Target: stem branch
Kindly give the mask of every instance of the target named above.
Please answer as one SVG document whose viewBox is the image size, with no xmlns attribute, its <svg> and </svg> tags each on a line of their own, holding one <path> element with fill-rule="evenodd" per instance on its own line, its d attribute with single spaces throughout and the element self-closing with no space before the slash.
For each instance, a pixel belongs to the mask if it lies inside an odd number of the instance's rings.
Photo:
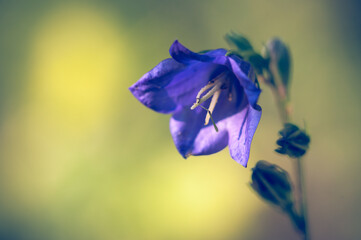
<svg viewBox="0 0 361 240">
<path fill-rule="evenodd" d="M 305 191 L 303 169 L 302 162 L 302 158 L 296 158 L 295 161 L 297 189 L 298 191 L 296 204 L 298 205 L 298 215 L 297 210 L 291 209 L 288 212 L 290 218 L 299 229 L 303 232 L 304 240 L 309 240 L 310 238 L 308 229 L 307 218 L 307 212 L 306 195 Z M 283 93 L 285 93 L 284 85 L 276 82 L 276 88 L 272 88 L 273 92 L 279 112 L 281 120 L 284 124 L 291 121 L 291 110 L 289 101 L 287 95 Z"/>
</svg>

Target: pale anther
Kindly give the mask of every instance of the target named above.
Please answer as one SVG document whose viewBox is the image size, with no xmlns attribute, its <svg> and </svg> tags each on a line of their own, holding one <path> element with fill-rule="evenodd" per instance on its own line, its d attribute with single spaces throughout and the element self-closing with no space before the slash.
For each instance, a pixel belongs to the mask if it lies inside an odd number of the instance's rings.
<svg viewBox="0 0 361 240">
<path fill-rule="evenodd" d="M 198 102 L 201 98 L 201 94 L 205 92 L 207 90 L 215 85 L 215 82 L 208 82 L 208 84 L 199 91 L 196 97 L 197 101 Z"/>
<path fill-rule="evenodd" d="M 215 92 L 216 92 L 222 88 L 220 87 L 224 84 L 222 83 L 224 82 L 219 81 L 215 82 L 215 86 L 208 92 L 202 97 L 198 100 L 198 98 L 196 103 L 195 103 L 191 106 L 191 110 L 195 109 L 198 106 L 202 103 L 209 99 L 209 98 L 215 94 Z"/>
<path fill-rule="evenodd" d="M 212 114 L 217 102 L 221 92 L 221 90 L 219 90 L 215 92 L 213 96 L 208 110 L 210 110 L 207 113 L 205 120 L 205 125 L 208 125 L 211 115 Z"/>
<path fill-rule="evenodd" d="M 221 93 L 222 90 L 227 89 L 226 79 L 224 75 L 226 74 L 224 72 L 220 74 L 215 78 L 208 82 L 208 84 L 202 88 L 201 89 L 198 93 L 196 97 L 196 102 L 191 106 L 191 110 L 193 110 L 197 107 L 199 106 L 205 110 L 207 111 L 206 117 L 205 120 L 205 125 L 208 125 L 209 121 L 211 120 L 214 127 L 218 133 L 218 129 L 213 119 L 212 114 L 214 110 Z M 212 97 L 211 102 L 208 109 L 202 106 L 201 104 L 207 100 Z M 208 89 L 209 90 L 203 97 L 202 94 L 206 92 Z M 228 96 L 229 98 L 231 102 L 231 95 Z"/>
</svg>

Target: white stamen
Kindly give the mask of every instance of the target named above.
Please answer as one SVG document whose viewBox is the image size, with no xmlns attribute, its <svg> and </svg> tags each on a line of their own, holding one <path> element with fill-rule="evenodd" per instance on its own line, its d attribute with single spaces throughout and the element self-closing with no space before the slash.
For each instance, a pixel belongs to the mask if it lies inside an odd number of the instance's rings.
<svg viewBox="0 0 361 240">
<path fill-rule="evenodd" d="M 211 115 L 212 114 L 217 102 L 221 92 L 221 90 L 219 90 L 215 92 L 212 98 L 207 114 L 205 120 L 205 125 L 208 125 Z"/>
<path fill-rule="evenodd" d="M 223 82 L 221 81 L 216 81 L 216 83 L 214 87 L 206 94 L 201 98 L 197 99 L 197 102 L 195 103 L 191 106 L 191 110 L 195 109 L 198 106 L 202 103 L 209 99 L 212 96 L 219 90 L 220 90 L 220 89 L 223 84 Z"/>
<path fill-rule="evenodd" d="M 207 90 L 212 87 L 217 83 L 213 82 L 209 82 L 208 84 L 199 91 L 196 97 L 197 101 L 201 98 L 201 94 L 205 92 Z"/>
<path fill-rule="evenodd" d="M 196 97 L 196 102 L 191 106 L 191 110 L 193 110 L 198 106 L 202 108 L 207 111 L 206 117 L 205 120 L 205 125 L 208 125 L 210 119 L 217 133 L 218 129 L 213 119 L 212 114 L 213 110 L 214 110 L 222 90 L 228 88 L 227 84 L 227 80 L 225 76 L 226 72 L 223 72 L 213 79 L 205 86 L 199 91 Z M 208 109 L 201 105 L 201 104 L 207 100 L 212 97 L 211 102 Z M 205 95 L 201 97 L 201 95 L 207 91 L 209 89 L 210 89 Z M 232 95 L 231 97 L 231 93 L 228 97 L 229 97 L 229 101 L 231 101 Z"/>
</svg>

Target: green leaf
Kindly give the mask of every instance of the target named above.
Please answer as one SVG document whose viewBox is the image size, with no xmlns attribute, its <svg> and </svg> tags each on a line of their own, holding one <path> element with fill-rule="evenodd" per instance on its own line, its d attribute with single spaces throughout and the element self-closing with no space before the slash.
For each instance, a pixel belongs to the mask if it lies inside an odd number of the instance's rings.
<svg viewBox="0 0 361 240">
<path fill-rule="evenodd" d="M 249 41 L 248 42 L 247 38 L 240 34 L 233 32 L 229 32 L 231 33 L 226 34 L 225 38 L 228 43 L 232 46 L 236 47 L 240 52 L 253 50 L 253 48 Z"/>
</svg>

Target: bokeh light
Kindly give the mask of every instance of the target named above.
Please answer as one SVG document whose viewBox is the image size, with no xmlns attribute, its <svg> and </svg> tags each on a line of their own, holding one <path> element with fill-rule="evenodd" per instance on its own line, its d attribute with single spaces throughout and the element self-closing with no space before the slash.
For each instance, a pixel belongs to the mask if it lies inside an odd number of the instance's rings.
<svg viewBox="0 0 361 240">
<path fill-rule="evenodd" d="M 169 57 L 168 49 L 175 38 L 196 51 L 227 46 L 222 36 L 230 30 L 246 33 L 258 49 L 272 36 L 278 36 L 290 45 L 294 64 L 292 88 L 291 92 L 295 111 L 295 122 L 302 125 L 304 120 L 311 135 L 311 148 L 305 160 L 311 234 L 316 239 L 357 239 L 361 234 L 358 224 L 361 220 L 361 214 L 358 204 L 361 199 L 360 188 L 357 184 L 360 150 L 360 90 L 359 71 L 360 57 L 359 5 L 356 1 L 330 2 L 238 1 L 145 1 L 38 1 L 0 1 L 0 239 L 180 239 L 296 239 L 298 236 L 286 216 L 261 201 L 252 191 L 248 185 L 252 168 L 258 160 L 265 159 L 280 165 L 293 173 L 291 162 L 273 152 L 280 124 L 270 91 L 265 86 L 260 101 L 263 111 L 263 115 L 252 145 L 249 167 L 245 169 L 231 159 L 227 149 L 213 156 L 191 157 L 185 161 L 176 151 L 168 129 L 169 116 L 154 113 L 140 104 L 128 91 L 128 87 L 163 59 Z"/>
</svg>

